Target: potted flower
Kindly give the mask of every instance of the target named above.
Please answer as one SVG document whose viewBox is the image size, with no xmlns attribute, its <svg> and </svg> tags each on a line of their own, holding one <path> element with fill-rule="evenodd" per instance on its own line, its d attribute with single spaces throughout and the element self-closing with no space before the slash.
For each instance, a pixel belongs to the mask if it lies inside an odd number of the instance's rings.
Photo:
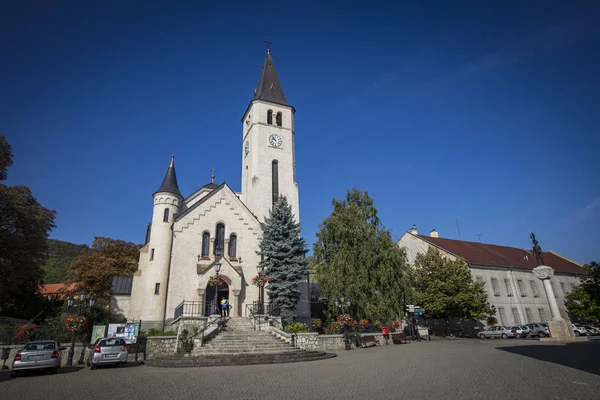
<svg viewBox="0 0 600 400">
<path fill-rule="evenodd" d="M 252 278 L 251 282 L 254 286 L 261 287 L 265 286 L 268 281 L 268 277 L 264 275 L 257 275 Z"/>
<path fill-rule="evenodd" d="M 364 331 L 366 331 L 370 330 L 371 324 L 368 319 L 361 319 L 360 321 L 359 319 L 359 324 L 360 328 Z"/>
<path fill-rule="evenodd" d="M 216 274 L 217 275 L 210 276 L 208 280 L 208 286 L 220 286 L 226 283 L 225 279 L 222 275 Z"/>
<path fill-rule="evenodd" d="M 66 318 L 65 323 L 66 329 L 73 335 L 79 335 L 87 332 L 88 322 L 85 316 L 78 316 L 73 314 L 69 314 Z"/>
</svg>

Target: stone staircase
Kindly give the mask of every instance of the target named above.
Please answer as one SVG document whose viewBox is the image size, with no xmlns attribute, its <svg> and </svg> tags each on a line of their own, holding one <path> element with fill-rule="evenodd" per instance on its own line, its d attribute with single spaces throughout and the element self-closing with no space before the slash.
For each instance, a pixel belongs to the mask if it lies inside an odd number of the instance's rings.
<svg viewBox="0 0 600 400">
<path fill-rule="evenodd" d="M 242 365 L 309 361 L 335 357 L 335 354 L 318 351 L 309 351 L 296 348 L 266 331 L 253 331 L 251 319 L 239 317 L 230 317 L 221 332 L 205 343 L 203 347 L 195 347 L 190 355 L 184 356 L 179 355 L 146 361 L 146 365 L 168 367 L 183 367 L 221 365 Z"/>
</svg>

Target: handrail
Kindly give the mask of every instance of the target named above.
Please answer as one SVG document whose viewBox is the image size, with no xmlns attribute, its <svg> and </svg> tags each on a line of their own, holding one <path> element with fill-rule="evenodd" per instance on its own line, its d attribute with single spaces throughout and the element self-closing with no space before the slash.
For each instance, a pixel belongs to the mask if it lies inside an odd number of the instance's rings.
<svg viewBox="0 0 600 400">
<path fill-rule="evenodd" d="M 224 317 L 219 317 L 210 322 L 208 325 L 198 332 L 190 337 L 190 339 L 193 339 L 199 335 L 202 334 L 201 341 L 201 345 L 203 348 L 204 344 L 204 332 L 212 325 L 216 322 L 218 326 L 220 323 L 225 323 L 226 321 Z"/>
</svg>

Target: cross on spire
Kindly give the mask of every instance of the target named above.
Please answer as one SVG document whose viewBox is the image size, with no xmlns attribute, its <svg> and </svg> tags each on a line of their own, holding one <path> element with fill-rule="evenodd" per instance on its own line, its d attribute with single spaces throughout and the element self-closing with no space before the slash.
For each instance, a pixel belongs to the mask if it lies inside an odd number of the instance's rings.
<svg viewBox="0 0 600 400">
<path fill-rule="evenodd" d="M 265 42 L 267 45 L 267 53 L 270 53 L 270 45 L 273 44 L 270 40 L 270 38 L 265 41 Z"/>
<path fill-rule="evenodd" d="M 216 170 L 212 169 L 211 170 L 211 182 L 214 183 L 215 178 L 215 174 Z"/>
</svg>

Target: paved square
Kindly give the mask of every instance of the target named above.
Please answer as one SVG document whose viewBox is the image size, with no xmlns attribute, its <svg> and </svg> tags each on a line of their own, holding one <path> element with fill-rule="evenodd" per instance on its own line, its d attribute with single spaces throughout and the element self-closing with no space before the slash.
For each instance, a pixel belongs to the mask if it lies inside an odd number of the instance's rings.
<svg viewBox="0 0 600 400">
<path fill-rule="evenodd" d="M 548 345 L 535 340 L 486 340 L 466 339 L 441 342 L 424 342 L 353 350 L 349 352 L 340 352 L 338 358 L 306 363 L 243 366 L 169 369 L 148 367 L 143 365 L 130 365 L 124 368 L 110 367 L 92 371 L 88 369 L 64 369 L 59 375 L 32 375 L 9 380 L 7 372 L 0 374 L 0 392 L 5 399 L 162 399 L 214 398 L 219 399 L 342 399 L 356 398 L 399 399 L 503 399 L 508 398 L 563 399 L 600 399 L 600 340 L 568 345 Z"/>
</svg>

